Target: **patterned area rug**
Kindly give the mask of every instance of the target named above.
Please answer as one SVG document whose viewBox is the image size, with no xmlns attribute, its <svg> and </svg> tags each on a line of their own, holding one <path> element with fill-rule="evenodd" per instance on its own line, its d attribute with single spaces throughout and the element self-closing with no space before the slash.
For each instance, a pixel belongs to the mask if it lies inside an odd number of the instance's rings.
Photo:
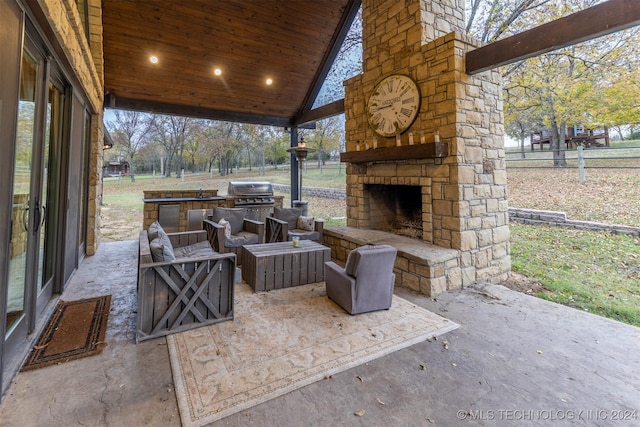
<svg viewBox="0 0 640 427">
<path fill-rule="evenodd" d="M 111 295 L 73 301 L 59 301 L 52 315 L 29 355 L 21 370 L 25 371 L 65 362 L 100 353 L 106 345 L 104 341 L 110 307 Z"/>
<path fill-rule="evenodd" d="M 167 336 L 172 369 L 182 424 L 186 426 L 202 426 L 342 371 L 457 328 L 456 324 L 394 295 L 392 309 L 351 316 L 326 297 L 324 282 L 258 294 L 255 294 L 247 284 L 243 282 L 235 286 L 235 320 Z"/>
</svg>

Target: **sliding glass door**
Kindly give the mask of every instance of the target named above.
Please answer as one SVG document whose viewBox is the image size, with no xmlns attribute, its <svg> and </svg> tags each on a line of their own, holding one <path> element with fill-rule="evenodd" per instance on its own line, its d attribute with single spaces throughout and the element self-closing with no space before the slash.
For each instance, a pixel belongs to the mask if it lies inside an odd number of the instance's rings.
<svg viewBox="0 0 640 427">
<path fill-rule="evenodd" d="M 14 162 L 12 220 L 9 261 L 9 278 L 6 317 L 5 350 L 9 350 L 34 329 L 38 315 L 51 298 L 56 271 L 56 244 L 59 220 L 60 178 L 60 157 L 64 103 L 64 88 L 61 82 L 52 75 L 52 68 L 46 57 L 28 38 L 23 51 L 21 70 Z"/>
</svg>

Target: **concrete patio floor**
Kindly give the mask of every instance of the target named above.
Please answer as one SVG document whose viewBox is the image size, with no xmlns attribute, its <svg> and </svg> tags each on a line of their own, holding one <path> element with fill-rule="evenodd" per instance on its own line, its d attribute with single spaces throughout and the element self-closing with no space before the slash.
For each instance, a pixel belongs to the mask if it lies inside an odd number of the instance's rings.
<svg viewBox="0 0 640 427">
<path fill-rule="evenodd" d="M 448 292 L 433 299 L 396 287 L 396 294 L 459 324 L 460 328 L 434 340 L 426 341 L 341 373 L 216 422 L 215 426 L 342 426 L 602 425 L 640 425 L 640 329 L 512 291 L 497 285 L 479 285 L 467 289 Z M 135 345 L 137 241 L 103 243 L 95 256 L 85 259 L 62 298 L 68 300 L 107 294 L 112 294 L 112 306 L 106 340 L 108 344 L 102 354 L 58 365 L 18 374 L 0 405 L 0 424 L 4 426 L 179 426 L 180 422 L 165 337 Z M 363 409 L 364 415 L 356 417 L 355 412 Z"/>
</svg>

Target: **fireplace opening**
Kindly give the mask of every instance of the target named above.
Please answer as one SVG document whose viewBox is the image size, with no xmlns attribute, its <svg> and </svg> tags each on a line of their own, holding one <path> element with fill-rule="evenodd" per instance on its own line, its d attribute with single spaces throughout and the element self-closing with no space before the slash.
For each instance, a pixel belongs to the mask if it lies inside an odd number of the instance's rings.
<svg viewBox="0 0 640 427">
<path fill-rule="evenodd" d="M 399 185 L 365 184 L 364 188 L 369 200 L 369 222 L 372 229 L 384 231 L 413 238 L 422 239 L 423 226 L 422 213 L 422 193 L 421 186 Z"/>
</svg>

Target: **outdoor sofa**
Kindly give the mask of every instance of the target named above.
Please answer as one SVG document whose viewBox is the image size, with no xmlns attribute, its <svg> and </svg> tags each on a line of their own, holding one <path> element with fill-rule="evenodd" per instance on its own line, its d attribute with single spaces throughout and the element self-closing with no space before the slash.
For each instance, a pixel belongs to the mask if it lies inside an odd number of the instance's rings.
<svg viewBox="0 0 640 427">
<path fill-rule="evenodd" d="M 233 319 L 233 292 L 236 261 L 236 257 L 234 253 L 221 254 L 212 249 L 207 239 L 207 233 L 203 230 L 175 233 L 166 233 L 157 221 L 139 233 L 137 333 L 136 338 L 137 342 L 227 320 Z"/>
</svg>

